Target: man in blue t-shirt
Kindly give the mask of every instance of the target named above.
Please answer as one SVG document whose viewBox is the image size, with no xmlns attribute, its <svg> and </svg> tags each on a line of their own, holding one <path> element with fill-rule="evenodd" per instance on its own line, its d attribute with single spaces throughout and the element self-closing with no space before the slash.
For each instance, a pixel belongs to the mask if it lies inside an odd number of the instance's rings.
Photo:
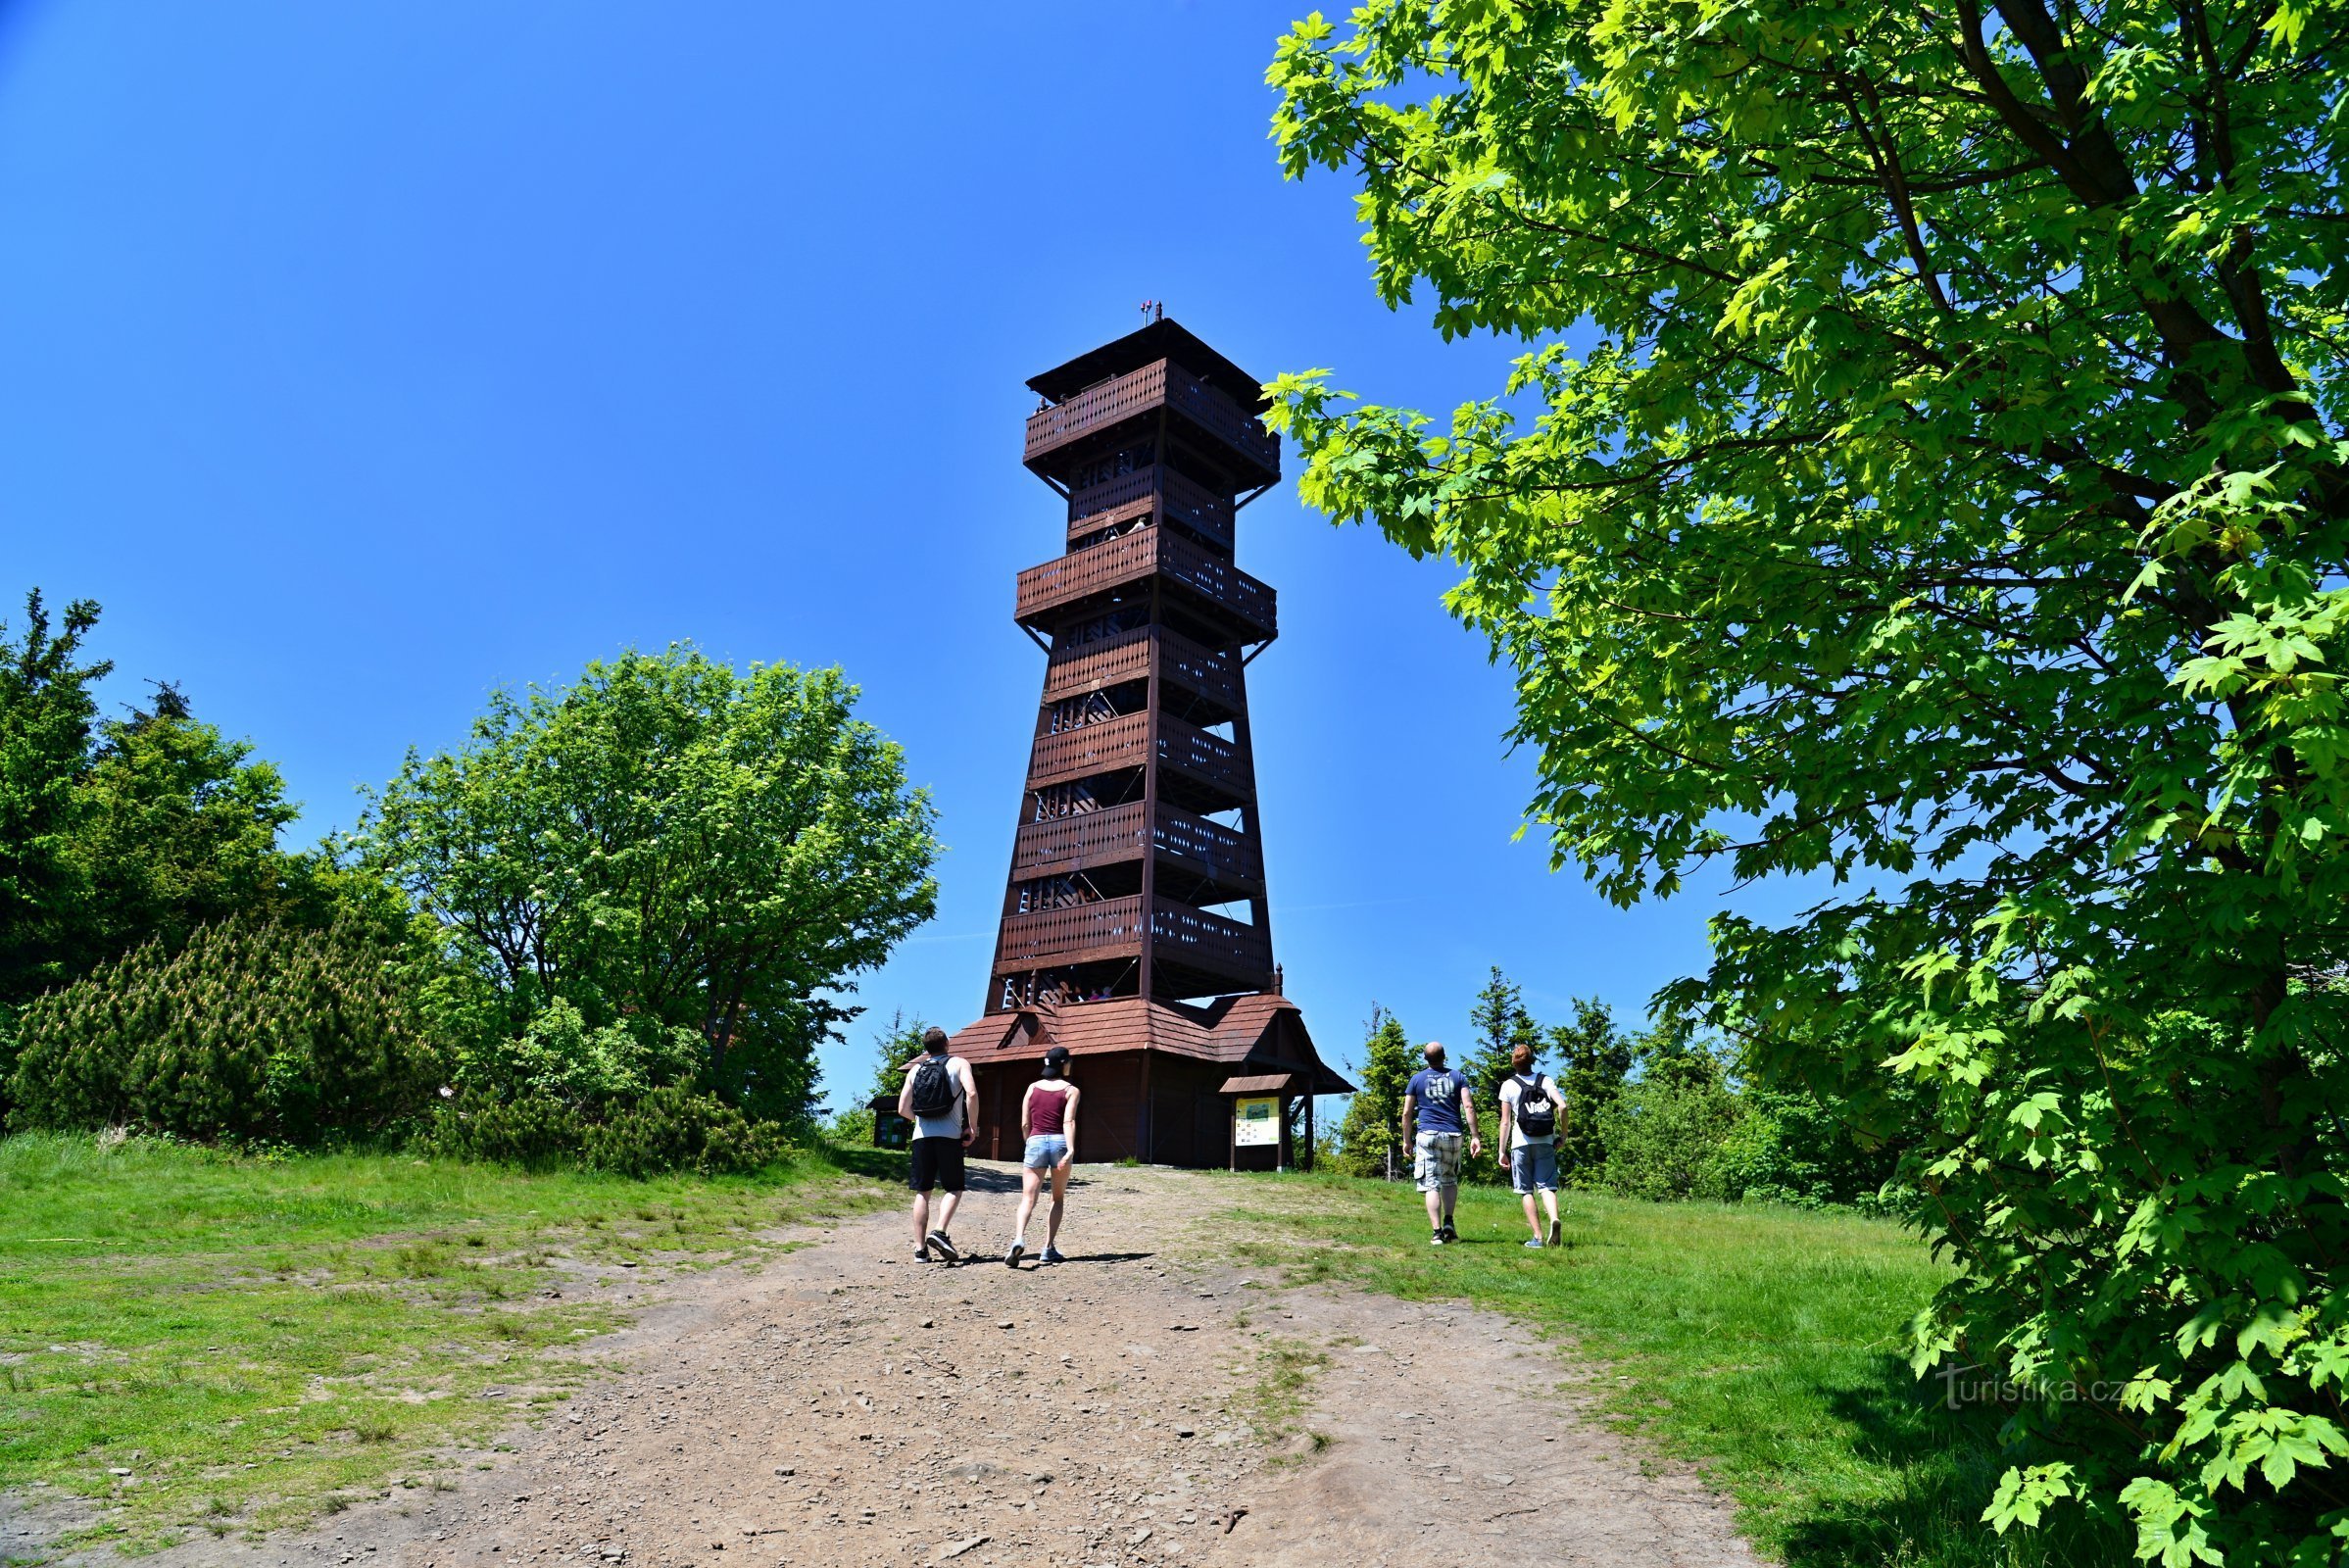
<svg viewBox="0 0 2349 1568">
<path fill-rule="evenodd" d="M 1423 1048 L 1427 1066 L 1409 1080 L 1402 1107 L 1402 1132 L 1413 1140 L 1415 1184 L 1425 1197 L 1432 1232 L 1431 1245 L 1441 1246 L 1456 1240 L 1453 1218 L 1462 1158 L 1463 1126 L 1469 1153 L 1481 1154 L 1474 1104 L 1466 1077 L 1447 1068 L 1444 1045 L 1431 1041 Z"/>
</svg>

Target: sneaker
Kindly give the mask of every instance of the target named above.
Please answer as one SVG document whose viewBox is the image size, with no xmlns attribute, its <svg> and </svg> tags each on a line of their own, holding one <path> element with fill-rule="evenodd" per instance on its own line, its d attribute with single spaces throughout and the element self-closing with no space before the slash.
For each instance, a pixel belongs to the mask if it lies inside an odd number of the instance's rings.
<svg viewBox="0 0 2349 1568">
<path fill-rule="evenodd" d="M 925 1241 L 917 1247 L 914 1260 L 918 1263 L 926 1263 L 933 1260 L 928 1243 Z"/>
<path fill-rule="evenodd" d="M 1045 1264 L 1056 1264 L 1066 1261 L 1064 1255 L 1054 1247 L 1049 1244 L 1040 1256 L 1040 1261 Z"/>
<path fill-rule="evenodd" d="M 1007 1266 L 1016 1268 L 1025 1253 L 1024 1242 L 1016 1240 L 1008 1247 L 1003 1260 Z"/>
<path fill-rule="evenodd" d="M 1562 1246 L 1562 1219 L 1553 1219 L 1550 1224 L 1547 1235 L 1547 1245 L 1554 1248 Z"/>
<path fill-rule="evenodd" d="M 1446 1245 L 1446 1240 L 1444 1230 L 1440 1227 L 1432 1230 L 1431 1241 L 1431 1246 L 1441 1247 Z"/>
<path fill-rule="evenodd" d="M 1450 1220 L 1446 1219 L 1442 1228 L 1443 1239 L 1447 1243 L 1455 1243 L 1458 1239 L 1456 1229 Z"/>
<path fill-rule="evenodd" d="M 943 1231 L 932 1231 L 927 1239 L 927 1246 L 945 1260 L 951 1262 L 958 1261 L 960 1257 L 959 1251 Z"/>
<path fill-rule="evenodd" d="M 1542 1249 L 1545 1245 L 1542 1238 L 1536 1237 L 1528 1240 L 1521 1245 L 1527 1249 L 1536 1250 Z"/>
</svg>

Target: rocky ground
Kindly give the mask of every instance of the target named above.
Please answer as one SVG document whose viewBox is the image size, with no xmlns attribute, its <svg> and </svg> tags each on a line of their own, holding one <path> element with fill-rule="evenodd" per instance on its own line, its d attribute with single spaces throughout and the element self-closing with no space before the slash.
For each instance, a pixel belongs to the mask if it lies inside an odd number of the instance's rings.
<svg viewBox="0 0 2349 1568">
<path fill-rule="evenodd" d="M 598 1348 L 621 1369 L 502 1445 L 443 1472 L 452 1491 L 397 1490 L 300 1534 L 257 1542 L 200 1539 L 149 1560 L 174 1568 L 498 1564 L 758 1565 L 785 1568 L 953 1563 L 958 1568 L 1127 1565 L 1517 1563 L 1720 1565 L 1754 1563 L 1724 1503 L 1686 1471 L 1641 1455 L 1579 1412 L 1590 1372 L 1491 1314 L 1284 1283 L 1216 1261 L 1217 1221 L 1233 1191 L 1215 1179 L 1155 1170 L 1093 1169 L 1073 1191 L 1062 1265 L 1010 1269 L 999 1260 L 1017 1188 L 1012 1170 L 974 1165 L 975 1184 L 954 1232 L 984 1258 L 953 1267 L 915 1263 L 904 1214 L 870 1215 L 760 1266 L 672 1277 L 659 1304 Z"/>
</svg>

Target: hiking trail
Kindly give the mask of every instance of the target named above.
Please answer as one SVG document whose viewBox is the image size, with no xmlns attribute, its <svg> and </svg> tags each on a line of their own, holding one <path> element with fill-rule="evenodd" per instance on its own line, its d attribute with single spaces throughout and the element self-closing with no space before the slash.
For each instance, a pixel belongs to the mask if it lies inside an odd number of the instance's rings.
<svg viewBox="0 0 2349 1568">
<path fill-rule="evenodd" d="M 954 1239 L 980 1257 L 954 1267 L 916 1264 L 904 1206 L 844 1221 L 808 1246 L 745 1266 L 667 1274 L 631 1326 L 587 1346 L 615 1369 L 500 1440 L 510 1450 L 444 1455 L 453 1491 L 395 1489 L 300 1531 L 255 1543 L 198 1538 L 146 1559 L 160 1568 L 576 1564 L 784 1568 L 1082 1568 L 1104 1565 L 1402 1568 L 1424 1562 L 1609 1564 L 1613 1568 L 1727 1568 L 1760 1561 L 1735 1533 L 1730 1507 L 1687 1467 L 1658 1459 L 1585 1414 L 1597 1373 L 1502 1317 L 1453 1304 L 1402 1302 L 1357 1290 L 1284 1285 L 1277 1270 L 1238 1268 L 1216 1252 L 1237 1189 L 1221 1178 L 1155 1169 L 1079 1167 L 1060 1265 L 1010 1270 L 999 1261 L 1018 1191 L 1016 1168 L 975 1162 Z M 121 1561 L 109 1546 L 64 1560 L 92 1565 Z"/>
</svg>

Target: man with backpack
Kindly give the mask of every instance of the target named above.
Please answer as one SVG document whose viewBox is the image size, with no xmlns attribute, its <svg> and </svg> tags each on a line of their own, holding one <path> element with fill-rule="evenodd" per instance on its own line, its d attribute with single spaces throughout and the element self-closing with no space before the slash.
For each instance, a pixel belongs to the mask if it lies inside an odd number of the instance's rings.
<svg viewBox="0 0 2349 1568">
<path fill-rule="evenodd" d="M 934 1254 L 951 1263 L 961 1256 L 948 1233 L 966 1185 L 964 1152 L 975 1137 L 975 1080 L 967 1060 L 949 1054 L 949 1036 L 934 1026 L 923 1033 L 923 1054 L 911 1066 L 900 1094 L 898 1113 L 913 1122 L 909 1174 L 917 1261 L 929 1261 Z M 936 1228 L 929 1227 L 930 1191 L 943 1188 Z"/>
<path fill-rule="evenodd" d="M 1427 1066 L 1408 1081 L 1402 1108 L 1403 1132 L 1413 1143 L 1415 1183 L 1424 1196 L 1431 1224 L 1431 1245 L 1444 1246 L 1458 1240 L 1453 1221 L 1462 1159 L 1463 1118 L 1469 1153 L 1481 1155 L 1473 1100 L 1464 1077 L 1446 1067 L 1444 1046 L 1432 1040 L 1423 1048 Z"/>
<path fill-rule="evenodd" d="M 1501 1146 L 1507 1151 L 1512 1188 L 1521 1197 L 1532 1239 L 1523 1245 L 1533 1249 L 1562 1245 L 1555 1140 L 1566 1103 L 1553 1079 L 1535 1070 L 1533 1051 L 1522 1043 L 1512 1051 L 1512 1073 L 1498 1090 Z M 1546 1233 L 1537 1217 L 1537 1191 L 1547 1211 Z"/>
</svg>

